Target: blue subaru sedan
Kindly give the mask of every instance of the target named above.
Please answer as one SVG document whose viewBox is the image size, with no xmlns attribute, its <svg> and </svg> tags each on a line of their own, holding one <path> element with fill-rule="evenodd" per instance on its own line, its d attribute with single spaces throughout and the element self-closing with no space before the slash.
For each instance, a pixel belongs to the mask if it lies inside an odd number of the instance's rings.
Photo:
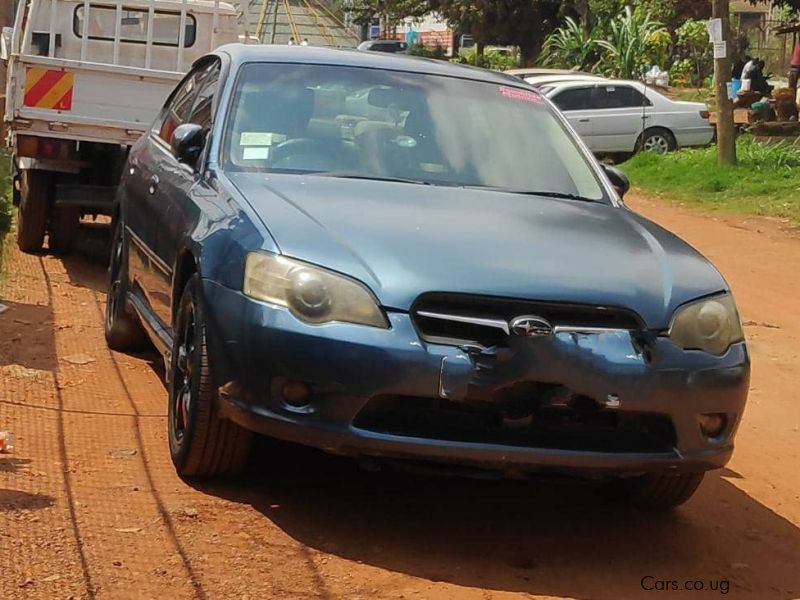
<svg viewBox="0 0 800 600">
<path fill-rule="evenodd" d="M 339 454 L 510 476 L 565 475 L 609 483 L 634 505 L 656 508 L 677 507 L 694 493 L 706 472 L 728 462 L 748 391 L 749 359 L 737 310 L 727 283 L 713 266 L 685 242 L 625 207 L 621 199 L 629 185 L 621 171 L 599 165 L 552 104 L 523 82 L 500 74 L 408 57 L 313 48 L 230 45 L 198 61 L 170 97 L 152 128 L 132 149 L 118 193 L 105 328 L 110 348 L 129 351 L 151 342 L 167 364 L 169 446 L 176 469 L 185 478 L 229 474 L 245 465 L 254 432 Z"/>
</svg>

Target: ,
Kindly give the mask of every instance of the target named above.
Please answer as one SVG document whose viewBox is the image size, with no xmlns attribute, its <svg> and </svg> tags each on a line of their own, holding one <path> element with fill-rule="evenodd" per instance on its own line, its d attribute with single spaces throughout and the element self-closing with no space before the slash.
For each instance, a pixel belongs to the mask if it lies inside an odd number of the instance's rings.
<svg viewBox="0 0 800 600">
<path fill-rule="evenodd" d="M 152 341 L 167 362 L 170 452 L 177 471 L 185 477 L 234 473 L 245 463 L 253 431 L 344 455 L 420 461 L 503 473 L 560 474 L 611 482 L 629 502 L 664 509 L 689 499 L 707 471 L 727 464 L 747 396 L 749 358 L 733 296 L 718 270 L 683 241 L 626 208 L 621 199 L 630 184 L 619 170 L 599 165 L 549 100 L 519 80 L 485 71 L 387 54 L 300 48 L 229 45 L 199 60 L 171 95 L 150 131 L 133 146 L 118 193 L 105 329 L 109 346 L 120 351 Z"/>
</svg>

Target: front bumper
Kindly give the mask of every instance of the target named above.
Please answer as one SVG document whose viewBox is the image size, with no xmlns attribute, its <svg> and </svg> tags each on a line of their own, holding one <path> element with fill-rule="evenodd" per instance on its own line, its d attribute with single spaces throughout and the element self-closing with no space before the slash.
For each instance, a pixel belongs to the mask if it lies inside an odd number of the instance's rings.
<svg viewBox="0 0 800 600">
<path fill-rule="evenodd" d="M 204 279 L 203 289 L 207 310 L 207 337 L 215 383 L 219 389 L 222 414 L 251 430 L 343 455 L 405 458 L 512 471 L 567 471 L 591 476 L 667 470 L 700 471 L 723 467 L 731 456 L 735 431 L 745 406 L 749 380 L 749 358 L 745 344 L 736 344 L 722 357 L 682 350 L 665 338 L 652 337 L 645 348 L 627 332 L 559 333 L 544 339 L 510 338 L 510 348 L 500 353 L 471 354 L 457 347 L 423 343 L 407 313 L 389 312 L 390 330 L 344 324 L 305 325 L 284 309 L 251 300 L 242 294 Z M 547 444 L 511 443 L 502 440 L 414 434 L 365 423 L 364 415 L 382 399 L 391 398 L 395 405 L 422 401 L 454 407 L 491 407 L 497 391 L 512 388 L 523 381 L 563 386 L 573 396 L 594 401 L 594 417 L 661 419 L 672 427 L 659 448 L 560 444 L 557 431 Z M 314 392 L 307 406 L 291 406 L 281 398 L 280 387 L 286 381 L 307 382 Z M 724 413 L 728 422 L 725 432 L 713 440 L 703 435 L 697 418 L 704 413 Z"/>
</svg>

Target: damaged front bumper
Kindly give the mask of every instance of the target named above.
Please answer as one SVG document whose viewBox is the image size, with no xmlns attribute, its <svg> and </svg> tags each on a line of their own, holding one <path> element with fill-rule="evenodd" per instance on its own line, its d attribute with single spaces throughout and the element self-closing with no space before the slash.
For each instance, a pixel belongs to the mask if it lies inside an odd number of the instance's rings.
<svg viewBox="0 0 800 600">
<path fill-rule="evenodd" d="M 627 331 L 578 332 L 561 331 L 545 338 L 510 337 L 506 348 L 461 348 L 422 342 L 408 314 L 389 312 L 390 330 L 342 324 L 309 326 L 283 309 L 256 302 L 237 292 L 205 280 L 204 291 L 208 317 L 207 334 L 214 379 L 219 388 L 222 413 L 248 429 L 338 454 L 437 461 L 510 471 L 567 471 L 589 476 L 669 470 L 700 471 L 723 467 L 732 455 L 734 434 L 745 405 L 749 380 L 749 359 L 745 343 L 736 344 L 721 358 L 697 351 L 684 351 L 662 337 L 639 338 Z M 288 402 L 282 393 L 287 382 L 306 384 L 310 394 L 302 403 Z M 711 414 L 723 417 L 723 429 L 711 437 L 700 428 L 700 417 Z"/>
</svg>

